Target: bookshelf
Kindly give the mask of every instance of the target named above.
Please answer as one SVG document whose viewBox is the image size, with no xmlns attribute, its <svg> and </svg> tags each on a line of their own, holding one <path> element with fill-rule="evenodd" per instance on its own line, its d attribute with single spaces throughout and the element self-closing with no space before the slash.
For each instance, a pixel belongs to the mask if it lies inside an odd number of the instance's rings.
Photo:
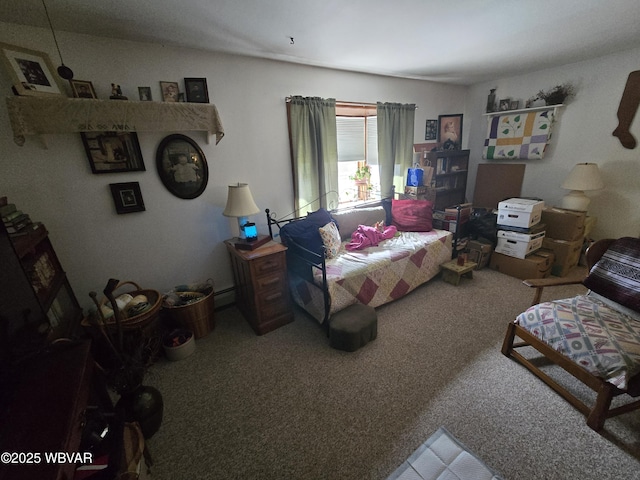
<svg viewBox="0 0 640 480">
<path fill-rule="evenodd" d="M 0 316 L 3 320 L 0 339 L 0 355 L 10 357 L 20 354 L 58 338 L 71 336 L 80 323 L 82 311 L 51 243 L 46 228 L 41 224 L 35 224 L 28 234 L 10 237 L 4 224 L 0 221 L 0 259 L 3 265 L 0 276 Z"/>
<path fill-rule="evenodd" d="M 422 166 L 431 166 L 434 170 L 431 187 L 435 189 L 436 195 L 434 207 L 435 210 L 443 210 L 448 207 L 464 203 L 465 202 L 467 179 L 469 163 L 469 150 L 450 150 L 446 151 L 433 151 L 428 153 L 426 159 L 427 164 Z"/>
</svg>

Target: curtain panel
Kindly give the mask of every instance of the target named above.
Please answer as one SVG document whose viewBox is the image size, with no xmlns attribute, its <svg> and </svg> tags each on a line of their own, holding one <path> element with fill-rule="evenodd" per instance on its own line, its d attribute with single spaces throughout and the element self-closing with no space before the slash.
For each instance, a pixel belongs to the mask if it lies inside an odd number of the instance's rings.
<svg viewBox="0 0 640 480">
<path fill-rule="evenodd" d="M 397 192 L 404 192 L 404 173 L 412 166 L 413 158 L 413 147 L 415 114 L 416 104 L 381 103 L 377 102 L 378 151 L 378 160 L 380 172 L 381 194 L 384 199 L 392 196 L 394 186 Z"/>
<path fill-rule="evenodd" d="M 317 97 L 310 97 L 292 96 L 287 105 L 290 135 L 295 211 L 298 215 L 304 214 L 303 209 L 311 211 L 322 207 L 327 208 L 333 193 L 337 204 L 338 181 L 336 115 L 335 99 L 324 99 Z"/>
</svg>

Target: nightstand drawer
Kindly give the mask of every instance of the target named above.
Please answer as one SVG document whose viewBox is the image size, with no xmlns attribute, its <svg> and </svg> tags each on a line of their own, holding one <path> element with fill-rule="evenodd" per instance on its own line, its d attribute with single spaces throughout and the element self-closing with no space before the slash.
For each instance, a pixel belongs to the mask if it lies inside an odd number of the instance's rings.
<svg viewBox="0 0 640 480">
<path fill-rule="evenodd" d="M 283 271 L 286 267 L 285 262 L 285 257 L 284 253 L 280 254 L 277 254 L 257 259 L 252 261 L 252 267 L 255 273 L 255 276 L 263 275 L 274 272 L 279 272 Z"/>
<path fill-rule="evenodd" d="M 261 313 L 260 314 L 263 321 L 267 321 L 290 310 L 289 304 L 288 293 L 285 289 L 276 289 L 263 292 L 257 294 L 257 307 Z"/>
<path fill-rule="evenodd" d="M 277 273 L 256 278 L 255 283 L 256 290 L 258 294 L 266 290 L 271 289 L 276 289 L 287 288 L 285 281 L 286 278 L 282 271 L 278 271 Z"/>
</svg>

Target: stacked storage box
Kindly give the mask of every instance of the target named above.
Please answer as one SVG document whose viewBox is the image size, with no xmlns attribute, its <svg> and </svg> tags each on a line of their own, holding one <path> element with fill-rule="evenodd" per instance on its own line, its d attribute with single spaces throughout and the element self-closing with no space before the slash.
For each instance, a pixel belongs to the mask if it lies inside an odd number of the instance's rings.
<svg viewBox="0 0 640 480">
<path fill-rule="evenodd" d="M 544 201 L 519 198 L 512 198 L 498 203 L 497 234 L 497 245 L 491 259 L 490 267 L 512 276 L 523 279 L 532 278 L 543 278 L 549 276 L 554 259 L 554 252 L 540 251 L 543 246 L 545 235 L 545 225 L 541 223 Z"/>
<path fill-rule="evenodd" d="M 551 270 L 551 274 L 560 277 L 565 276 L 569 273 L 570 269 L 578 265 L 583 246 L 585 232 L 586 212 L 570 210 L 553 207 L 548 207 L 542 210 L 542 221 L 546 226 L 546 233 L 543 243 L 543 248 L 553 251 L 555 255 L 554 263 Z"/>
</svg>

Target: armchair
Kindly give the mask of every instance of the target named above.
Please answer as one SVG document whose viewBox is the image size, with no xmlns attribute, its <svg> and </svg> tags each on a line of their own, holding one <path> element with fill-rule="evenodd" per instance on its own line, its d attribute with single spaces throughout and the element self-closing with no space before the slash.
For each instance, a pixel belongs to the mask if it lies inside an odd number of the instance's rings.
<svg viewBox="0 0 640 480">
<path fill-rule="evenodd" d="M 516 360 L 533 373 L 587 417 L 587 425 L 597 431 L 603 427 L 606 419 L 640 408 L 640 400 L 632 401 L 611 409 L 612 397 L 624 394 L 634 397 L 640 396 L 640 238 L 625 237 L 617 240 L 609 239 L 596 242 L 587 250 L 588 276 L 581 279 L 554 278 L 525 280 L 525 284 L 536 289 L 533 305 L 508 325 L 502 348 L 503 354 Z M 596 392 L 595 404 L 589 406 L 516 349 L 531 347 Z M 582 283 L 589 289 L 588 293 L 571 298 L 540 303 L 542 291 L 546 287 Z M 521 341 L 515 342 L 517 336 Z"/>
</svg>

